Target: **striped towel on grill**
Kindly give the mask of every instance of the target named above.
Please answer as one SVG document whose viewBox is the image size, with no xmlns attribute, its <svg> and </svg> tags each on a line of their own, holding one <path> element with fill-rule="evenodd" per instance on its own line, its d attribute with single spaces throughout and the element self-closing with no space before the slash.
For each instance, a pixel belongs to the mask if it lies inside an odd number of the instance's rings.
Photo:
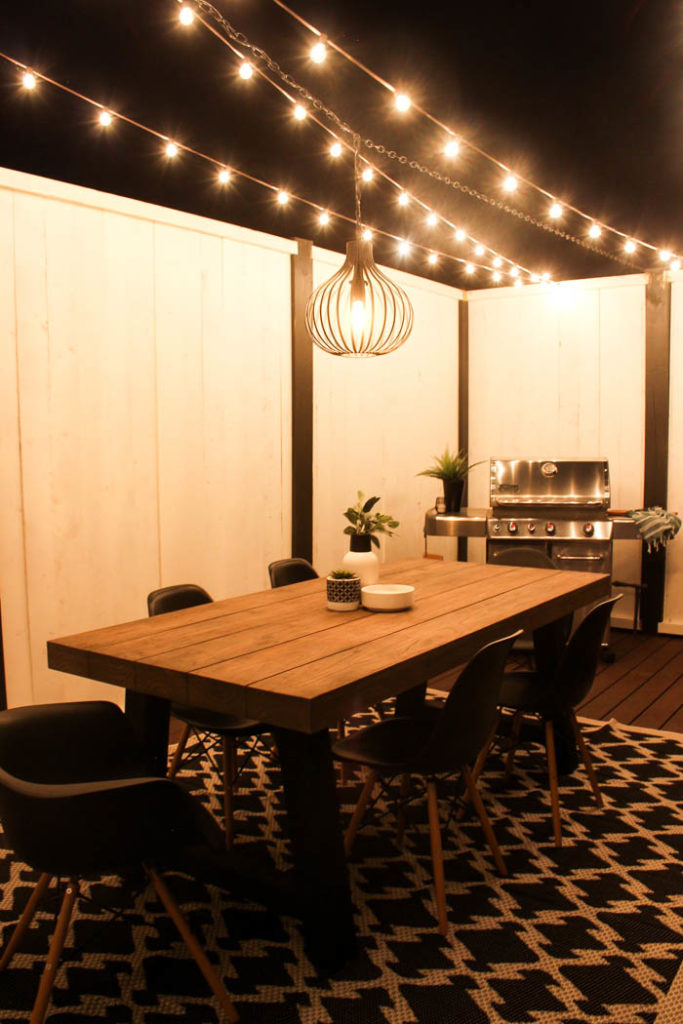
<svg viewBox="0 0 683 1024">
<path fill-rule="evenodd" d="M 657 550 L 660 546 L 665 546 L 668 541 L 674 539 L 681 526 L 681 518 L 676 514 L 669 512 L 658 506 L 654 506 L 646 509 L 628 511 L 627 515 L 634 520 L 643 541 L 647 543 L 648 551 Z"/>
</svg>

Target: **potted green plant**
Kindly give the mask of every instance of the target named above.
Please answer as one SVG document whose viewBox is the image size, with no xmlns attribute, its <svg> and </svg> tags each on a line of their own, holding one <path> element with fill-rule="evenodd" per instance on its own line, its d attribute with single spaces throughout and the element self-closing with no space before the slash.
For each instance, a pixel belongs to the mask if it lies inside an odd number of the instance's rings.
<svg viewBox="0 0 683 1024">
<path fill-rule="evenodd" d="M 336 569 L 329 573 L 326 579 L 327 591 L 327 606 L 329 610 L 338 611 L 354 611 L 360 606 L 361 592 L 361 581 L 359 576 L 353 571 L 346 569 Z"/>
<path fill-rule="evenodd" d="M 447 514 L 455 514 L 460 511 L 465 479 L 471 469 L 483 461 L 469 464 L 467 452 L 463 450 L 452 454 L 448 445 L 440 456 L 435 456 L 433 465 L 416 475 L 431 477 L 442 480 Z"/>
<path fill-rule="evenodd" d="M 381 499 L 377 495 L 366 499 L 363 493 L 359 491 L 357 503 L 346 510 L 343 515 L 349 522 L 343 532 L 350 536 L 350 549 L 344 556 L 342 563 L 344 568 L 356 572 L 360 577 L 362 586 L 370 585 L 377 582 L 379 577 L 379 561 L 371 546 L 379 547 L 378 534 L 382 533 L 391 536 L 399 524 L 391 515 L 373 510 Z"/>
</svg>

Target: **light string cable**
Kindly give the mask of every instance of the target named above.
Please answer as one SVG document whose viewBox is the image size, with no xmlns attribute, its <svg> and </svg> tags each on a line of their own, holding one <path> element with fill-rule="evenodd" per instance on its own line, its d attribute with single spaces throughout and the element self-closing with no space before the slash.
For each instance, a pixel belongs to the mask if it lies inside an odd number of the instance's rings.
<svg viewBox="0 0 683 1024">
<path fill-rule="evenodd" d="M 623 240 L 626 252 L 632 252 L 639 246 L 662 254 L 658 247 L 604 223 L 593 217 L 574 205 L 563 200 L 528 178 L 515 172 L 506 164 L 454 130 L 421 105 L 403 97 L 407 105 L 399 109 L 413 109 L 445 133 L 447 138 L 471 150 L 504 172 L 551 201 L 551 210 L 557 209 L 557 214 L 549 213 L 550 216 L 559 215 L 565 211 L 570 211 L 590 224 L 603 228 Z M 281 0 L 273 0 L 274 4 L 303 26 L 321 41 L 321 45 L 328 46 L 345 59 L 371 78 L 395 97 L 398 105 L 399 94 L 396 88 L 370 68 L 332 40 Z M 503 204 L 508 213 L 514 210 Z M 665 253 L 666 257 L 673 257 L 673 253 Z M 431 173 L 429 169 L 425 169 L 424 173 Z M 544 225 L 551 230 L 552 226 Z M 581 241 L 573 237 L 573 241 Z M 587 248 L 595 248 L 587 244 Z M 402 159 L 396 154 L 397 159 Z"/>
<path fill-rule="evenodd" d="M 246 65 L 245 50 L 256 63 L 249 63 L 248 76 L 256 73 L 291 104 L 300 110 L 303 118 L 308 118 L 341 146 L 338 134 L 311 110 L 327 113 L 328 108 L 296 83 L 292 86 L 305 101 L 306 105 L 302 107 L 291 93 L 269 75 L 262 65 L 280 67 L 264 51 L 250 43 L 242 45 L 242 49 L 226 38 L 212 25 L 197 14 L 197 20 L 243 63 L 242 68 Z M 491 246 L 483 244 L 474 236 L 466 232 L 443 214 L 439 214 L 437 220 L 451 228 L 460 242 L 470 240 L 478 257 L 488 252 L 492 259 L 494 273 L 506 264 L 509 272 L 515 276 L 520 271 L 527 273 L 533 281 L 540 279 L 541 275 L 535 274 L 522 264 L 504 255 Z M 400 183 L 381 168 L 364 160 L 372 171 L 395 188 L 399 194 L 399 201 L 408 201 L 409 197 Z M 339 130 L 351 136 L 351 143 L 343 143 L 353 153 L 356 137 L 362 142 L 361 137 L 333 111 L 328 110 Z M 435 216 L 433 208 L 413 195 L 412 201 L 430 215 Z M 189 11 L 194 21 L 194 10 L 181 0 L 176 1 L 181 4 L 181 13 Z M 291 78 L 280 69 L 274 73 L 289 84 Z M 498 283 L 501 275 L 494 277 L 494 283 Z M 467 265 L 469 261 L 460 260 Z M 187 19 L 186 24 L 192 23 Z"/>
<path fill-rule="evenodd" d="M 219 182 L 227 183 L 233 175 L 246 180 L 275 194 L 278 202 L 285 205 L 290 199 L 316 211 L 319 215 L 319 222 L 323 227 L 331 216 L 356 226 L 358 218 L 334 211 L 330 212 L 329 208 L 296 193 L 283 191 L 280 187 L 251 174 L 201 151 L 171 139 L 168 135 L 121 112 L 113 110 L 108 106 L 49 76 L 43 74 L 31 66 L 5 53 L 0 51 L 1 59 L 23 72 L 25 87 L 32 89 L 39 83 L 43 82 L 79 100 L 99 112 L 100 126 L 107 127 L 120 121 L 165 143 L 167 147 L 167 156 L 175 155 L 169 152 L 169 147 L 175 147 L 175 153 L 186 152 L 211 165 L 218 171 Z M 436 250 L 416 243 L 413 247 L 431 256 L 436 256 L 464 266 L 466 270 L 470 269 L 491 270 L 485 265 L 467 260 L 449 253 Z M 404 241 L 401 237 L 381 228 L 365 229 L 373 235 L 378 235 L 402 245 Z"/>
<path fill-rule="evenodd" d="M 491 196 L 383 145 L 368 137 L 361 137 L 363 146 L 452 188 L 549 233 L 632 269 L 641 269 L 635 261 L 591 243 L 562 229 L 539 220 L 534 216 Z M 203 17 L 198 16 L 199 21 L 227 46 L 232 42 L 246 50 L 259 65 L 264 65 L 311 107 L 327 118 L 347 137 L 356 134 L 354 129 L 320 99 L 314 96 L 290 75 L 262 48 L 250 42 L 244 34 L 236 29 L 208 0 L 192 0 L 197 9 L 217 23 L 227 33 L 228 39 L 211 27 Z M 270 81 L 269 77 L 259 68 L 263 77 Z M 185 0 L 175 0 L 181 4 Z"/>
</svg>

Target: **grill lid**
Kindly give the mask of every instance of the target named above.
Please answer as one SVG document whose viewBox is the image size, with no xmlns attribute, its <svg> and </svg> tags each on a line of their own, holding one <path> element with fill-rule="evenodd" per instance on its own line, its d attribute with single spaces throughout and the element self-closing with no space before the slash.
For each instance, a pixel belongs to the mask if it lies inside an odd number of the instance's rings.
<svg viewBox="0 0 683 1024">
<path fill-rule="evenodd" d="M 541 505 L 545 507 L 583 509 L 600 509 L 606 511 L 610 503 L 610 490 L 608 460 L 604 459 L 579 460 L 575 459 L 548 459 L 528 460 L 491 458 L 490 489 L 491 505 L 493 509 L 507 509 Z"/>
</svg>

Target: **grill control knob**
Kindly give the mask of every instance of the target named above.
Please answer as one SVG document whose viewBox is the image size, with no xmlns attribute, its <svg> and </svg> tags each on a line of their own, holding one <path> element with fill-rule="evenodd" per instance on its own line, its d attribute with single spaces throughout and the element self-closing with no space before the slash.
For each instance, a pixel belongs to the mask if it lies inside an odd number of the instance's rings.
<svg viewBox="0 0 683 1024">
<path fill-rule="evenodd" d="M 535 532 L 536 528 L 536 524 L 533 522 L 529 522 L 528 525 L 528 532 L 532 534 Z"/>
<path fill-rule="evenodd" d="M 593 536 L 595 531 L 593 523 L 584 523 L 583 531 L 586 536 Z"/>
<path fill-rule="evenodd" d="M 546 525 L 546 533 L 550 535 L 555 534 L 556 530 L 556 525 L 552 522 L 547 522 Z"/>
<path fill-rule="evenodd" d="M 518 524 L 514 521 L 510 521 L 508 524 L 508 532 L 511 534 L 517 534 L 518 530 Z"/>
</svg>

